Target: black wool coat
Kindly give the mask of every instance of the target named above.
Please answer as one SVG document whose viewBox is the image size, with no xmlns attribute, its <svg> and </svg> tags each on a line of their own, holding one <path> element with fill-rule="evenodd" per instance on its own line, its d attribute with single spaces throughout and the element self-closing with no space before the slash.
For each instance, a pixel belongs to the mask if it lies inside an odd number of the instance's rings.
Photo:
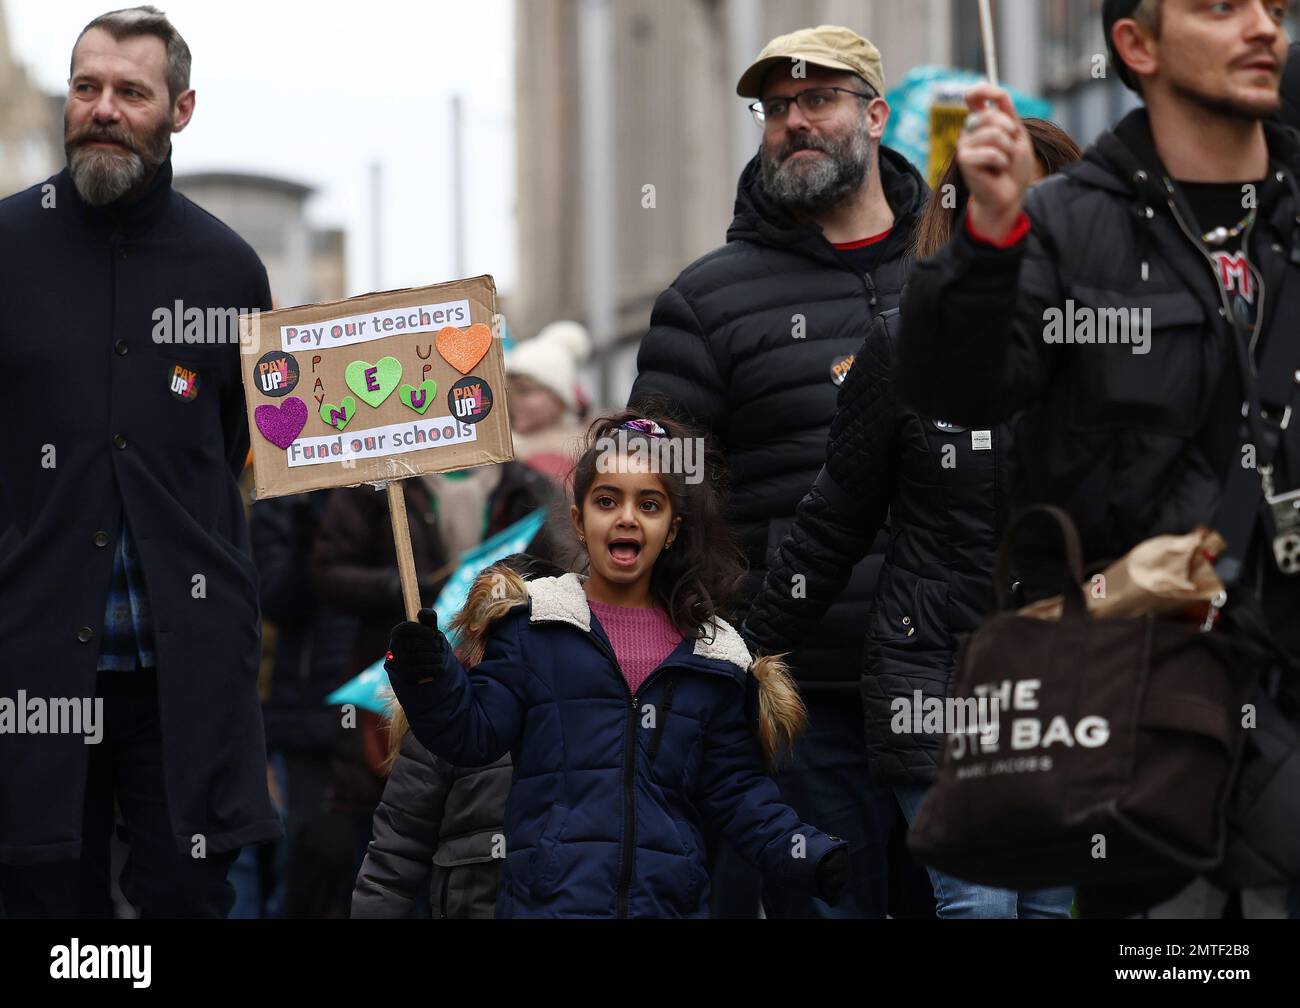
<svg viewBox="0 0 1300 1008">
<path fill-rule="evenodd" d="M 240 378 L 238 343 L 156 343 L 157 309 L 220 309 L 269 309 L 271 302 L 266 273 L 253 250 L 230 229 L 173 189 L 168 160 L 143 196 L 128 206 L 93 208 L 81 201 L 67 171 L 0 202 L 0 355 L 7 371 L 6 431 L 0 442 L 0 697 L 94 698 L 97 661 L 115 548 L 125 516 L 140 556 L 153 615 L 159 684 L 165 791 L 176 844 L 187 854 L 202 836 L 210 854 L 273 838 L 282 832 L 267 791 L 265 746 L 257 690 L 259 623 L 256 577 L 236 478 L 249 446 Z M 88 748 L 80 734 L 0 734 L 0 862 L 17 864 L 78 857 Z M 189 398 L 172 394 L 171 381 L 178 363 L 198 382 Z"/>
</svg>

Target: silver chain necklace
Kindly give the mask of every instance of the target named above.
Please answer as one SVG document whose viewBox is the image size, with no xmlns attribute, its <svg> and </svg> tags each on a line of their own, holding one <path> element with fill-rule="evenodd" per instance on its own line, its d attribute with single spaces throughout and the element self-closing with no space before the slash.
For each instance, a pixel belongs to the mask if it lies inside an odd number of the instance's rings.
<svg viewBox="0 0 1300 1008">
<path fill-rule="evenodd" d="M 1205 243 L 1217 246 L 1222 246 L 1228 241 L 1240 235 L 1250 227 L 1256 217 L 1256 210 L 1252 209 L 1237 225 L 1230 229 L 1220 226 L 1202 235 L 1202 239 Z"/>
</svg>

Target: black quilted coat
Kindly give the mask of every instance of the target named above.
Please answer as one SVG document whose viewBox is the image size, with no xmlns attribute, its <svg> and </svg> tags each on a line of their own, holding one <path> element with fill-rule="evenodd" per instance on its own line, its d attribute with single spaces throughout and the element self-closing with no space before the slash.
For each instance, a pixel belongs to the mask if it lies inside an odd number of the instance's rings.
<svg viewBox="0 0 1300 1008">
<path fill-rule="evenodd" d="M 730 473 L 729 516 L 752 572 L 743 597 L 748 601 L 758 589 L 772 555 L 790 527 L 796 507 L 820 471 L 837 394 L 831 367 L 859 348 L 874 315 L 899 304 L 915 222 L 928 192 L 923 180 L 902 155 L 880 147 L 881 184 L 897 220 L 875 272 L 865 277 L 850 271 L 815 224 L 796 222 L 767 200 L 760 183 L 757 157 L 743 172 L 726 245 L 690 265 L 658 299 L 638 355 L 638 375 L 629 401 L 635 405 L 653 397 L 665 400 L 712 435 Z M 852 687 L 861 663 L 862 629 L 880 561 L 878 552 L 855 567 L 852 577 L 816 626 L 811 626 L 789 661 L 803 686 L 835 683 Z"/>
<path fill-rule="evenodd" d="M 894 389 L 896 310 L 876 319 L 840 393 L 840 405 L 831 426 L 825 469 L 798 507 L 791 531 L 781 544 L 743 630 L 752 647 L 769 653 L 782 651 L 807 634 L 890 516 L 888 545 L 866 631 L 866 658 L 861 680 L 869 768 L 873 779 L 883 784 L 931 783 L 937 766 L 943 734 L 921 731 L 926 699 L 947 697 L 959 634 L 973 630 L 991 604 L 991 572 L 1004 516 L 1001 472 L 1006 448 L 1004 429 L 970 430 L 916 413 L 900 404 Z"/>
</svg>

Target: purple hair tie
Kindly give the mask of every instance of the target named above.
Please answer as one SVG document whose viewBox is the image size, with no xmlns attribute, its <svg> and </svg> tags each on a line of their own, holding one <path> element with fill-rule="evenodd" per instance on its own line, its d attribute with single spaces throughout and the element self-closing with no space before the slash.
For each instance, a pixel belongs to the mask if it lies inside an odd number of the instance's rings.
<svg viewBox="0 0 1300 1008">
<path fill-rule="evenodd" d="M 619 425 L 619 429 L 635 431 L 654 437 L 667 437 L 667 431 L 655 421 L 643 418 L 627 421 Z"/>
</svg>

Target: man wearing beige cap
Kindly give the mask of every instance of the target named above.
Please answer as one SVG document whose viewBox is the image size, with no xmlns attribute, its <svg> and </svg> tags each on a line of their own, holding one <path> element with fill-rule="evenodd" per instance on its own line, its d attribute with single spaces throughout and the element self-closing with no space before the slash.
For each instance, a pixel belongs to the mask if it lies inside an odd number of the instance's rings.
<svg viewBox="0 0 1300 1008">
<path fill-rule="evenodd" d="M 927 195 L 924 181 L 905 158 L 879 144 L 890 114 L 880 54 L 871 43 L 845 27 L 821 26 L 782 36 L 771 41 L 737 83 L 761 129 L 761 147 L 741 176 L 727 244 L 687 267 L 659 298 L 639 353 L 632 405 L 658 400 L 708 431 L 730 466 L 729 515 L 750 567 L 744 602 L 753 598 L 801 500 L 820 472 L 839 386 L 875 314 L 898 306 L 914 224 Z M 810 729 L 778 777 L 785 798 L 810 824 L 851 841 L 854 877 L 850 890 L 833 910 L 814 900 L 798 905 L 766 900 L 769 916 L 885 916 L 887 898 L 886 844 L 899 815 L 891 793 L 868 780 L 858 687 L 864 628 L 881 560 L 878 552 L 860 565 L 805 645 L 790 657 L 810 714 Z M 725 846 L 712 883 L 724 892 L 735 878 Z M 715 904 L 715 913 L 733 914 L 738 907 Z"/>
</svg>

